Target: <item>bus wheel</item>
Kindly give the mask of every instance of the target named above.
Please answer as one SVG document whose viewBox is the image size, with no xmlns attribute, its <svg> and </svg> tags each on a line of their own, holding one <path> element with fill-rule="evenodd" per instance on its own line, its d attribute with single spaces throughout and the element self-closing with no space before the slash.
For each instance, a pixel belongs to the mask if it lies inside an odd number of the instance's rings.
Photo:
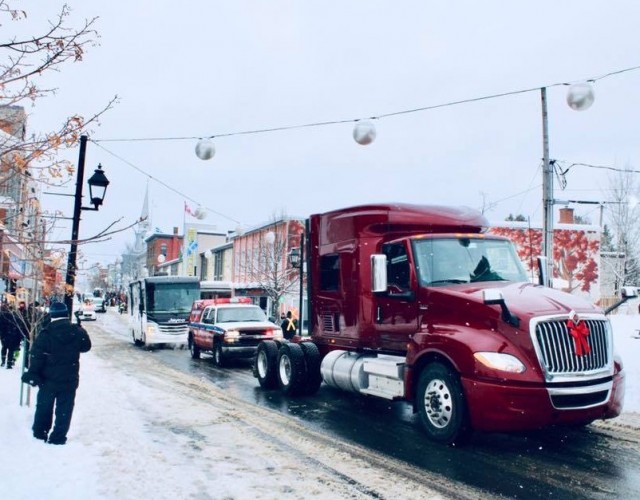
<svg viewBox="0 0 640 500">
<path fill-rule="evenodd" d="M 254 376 L 257 377 L 261 387 L 265 389 L 272 389 L 276 388 L 278 384 L 277 373 L 278 347 L 274 341 L 262 341 L 258 346 L 254 363 Z"/>
<path fill-rule="evenodd" d="M 280 388 L 284 394 L 293 396 L 302 394 L 306 385 L 307 375 L 306 366 L 303 351 L 299 344 L 293 343 L 285 343 L 279 348 L 278 359 L 278 380 Z"/>
<path fill-rule="evenodd" d="M 416 404 L 420 420 L 430 439 L 434 441 L 449 444 L 462 444 L 467 441 L 471 431 L 468 420 L 468 414 L 464 395 L 458 374 L 452 368 L 436 362 L 427 366 L 420 375 L 416 397 Z"/>
<path fill-rule="evenodd" d="M 135 335 L 135 331 L 132 329 L 131 331 L 132 335 L 132 339 L 133 343 L 135 346 L 139 346 L 141 345 L 140 341 L 136 339 Z"/>
<path fill-rule="evenodd" d="M 214 364 L 219 367 L 224 367 L 225 365 L 225 357 L 223 353 L 221 343 L 217 341 L 214 345 L 213 354 Z"/>
<path fill-rule="evenodd" d="M 189 346 L 191 357 L 194 359 L 199 359 L 200 357 L 200 349 L 195 343 L 194 339 L 191 337 L 189 337 Z"/>
<path fill-rule="evenodd" d="M 306 341 L 299 344 L 304 354 L 304 358 L 306 366 L 307 380 L 303 392 L 306 395 L 316 394 L 322 382 L 322 377 L 320 368 L 321 364 L 321 357 L 317 346 L 311 342 Z"/>
</svg>

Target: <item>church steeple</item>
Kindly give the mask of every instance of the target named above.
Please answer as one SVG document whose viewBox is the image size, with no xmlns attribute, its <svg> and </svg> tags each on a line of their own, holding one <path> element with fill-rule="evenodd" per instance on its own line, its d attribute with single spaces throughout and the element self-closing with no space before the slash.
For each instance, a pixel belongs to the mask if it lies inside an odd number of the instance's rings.
<svg viewBox="0 0 640 500">
<path fill-rule="evenodd" d="M 149 207 L 149 184 L 147 180 L 144 200 L 141 213 L 141 222 L 134 227 L 134 231 L 136 239 L 134 246 L 134 251 L 138 253 L 146 252 L 145 245 L 145 238 L 151 231 L 151 217 Z"/>
</svg>

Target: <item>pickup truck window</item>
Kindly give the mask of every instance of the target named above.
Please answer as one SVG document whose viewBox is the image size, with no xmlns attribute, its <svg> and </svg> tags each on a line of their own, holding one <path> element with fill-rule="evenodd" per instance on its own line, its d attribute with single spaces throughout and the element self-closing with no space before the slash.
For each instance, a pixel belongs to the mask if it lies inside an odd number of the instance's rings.
<svg viewBox="0 0 640 500">
<path fill-rule="evenodd" d="M 267 321 L 266 315 L 260 307 L 256 306 L 246 306 L 242 307 L 223 307 L 218 309 L 217 323 L 236 322 L 260 322 Z"/>
<path fill-rule="evenodd" d="M 449 284 L 494 281 L 504 281 L 527 282 L 527 276 L 523 266 L 519 260 L 511 242 L 507 240 L 484 238 L 435 238 L 414 240 L 413 245 L 418 275 L 421 283 L 426 286 L 441 286 Z"/>
</svg>

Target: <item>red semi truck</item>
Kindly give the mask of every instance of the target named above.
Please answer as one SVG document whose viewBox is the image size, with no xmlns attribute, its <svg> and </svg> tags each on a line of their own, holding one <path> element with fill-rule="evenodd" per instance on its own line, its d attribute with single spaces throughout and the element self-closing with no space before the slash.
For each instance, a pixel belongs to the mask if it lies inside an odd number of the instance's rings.
<svg viewBox="0 0 640 500">
<path fill-rule="evenodd" d="M 555 424 L 582 426 L 596 420 L 619 416 L 624 399 L 624 374 L 621 362 L 614 354 L 612 330 L 603 310 L 578 297 L 530 282 L 511 242 L 505 238 L 487 234 L 488 222 L 480 213 L 464 208 L 394 204 L 356 206 L 309 217 L 306 231 L 310 337 L 296 337 L 291 341 L 262 341 L 258 347 L 253 371 L 263 389 L 279 388 L 287 395 L 309 395 L 315 393 L 323 381 L 330 386 L 359 394 L 410 402 L 430 439 L 448 444 L 464 441 L 472 431 L 512 431 L 539 428 Z"/>
</svg>

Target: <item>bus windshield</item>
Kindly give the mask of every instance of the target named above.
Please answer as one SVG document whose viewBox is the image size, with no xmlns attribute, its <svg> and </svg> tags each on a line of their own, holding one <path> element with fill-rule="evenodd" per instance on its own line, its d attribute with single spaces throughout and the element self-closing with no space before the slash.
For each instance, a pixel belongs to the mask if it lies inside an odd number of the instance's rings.
<svg viewBox="0 0 640 500">
<path fill-rule="evenodd" d="M 147 302 L 147 312 L 164 313 L 189 313 L 193 302 L 199 299 L 199 284 L 197 283 L 148 283 L 146 288 Z"/>
<path fill-rule="evenodd" d="M 413 244 L 417 270 L 420 281 L 423 286 L 437 286 L 450 284 L 495 281 L 508 281 L 523 282 L 527 281 L 526 272 L 516 253 L 512 243 L 508 240 L 485 238 L 436 238 L 414 240 Z"/>
</svg>

